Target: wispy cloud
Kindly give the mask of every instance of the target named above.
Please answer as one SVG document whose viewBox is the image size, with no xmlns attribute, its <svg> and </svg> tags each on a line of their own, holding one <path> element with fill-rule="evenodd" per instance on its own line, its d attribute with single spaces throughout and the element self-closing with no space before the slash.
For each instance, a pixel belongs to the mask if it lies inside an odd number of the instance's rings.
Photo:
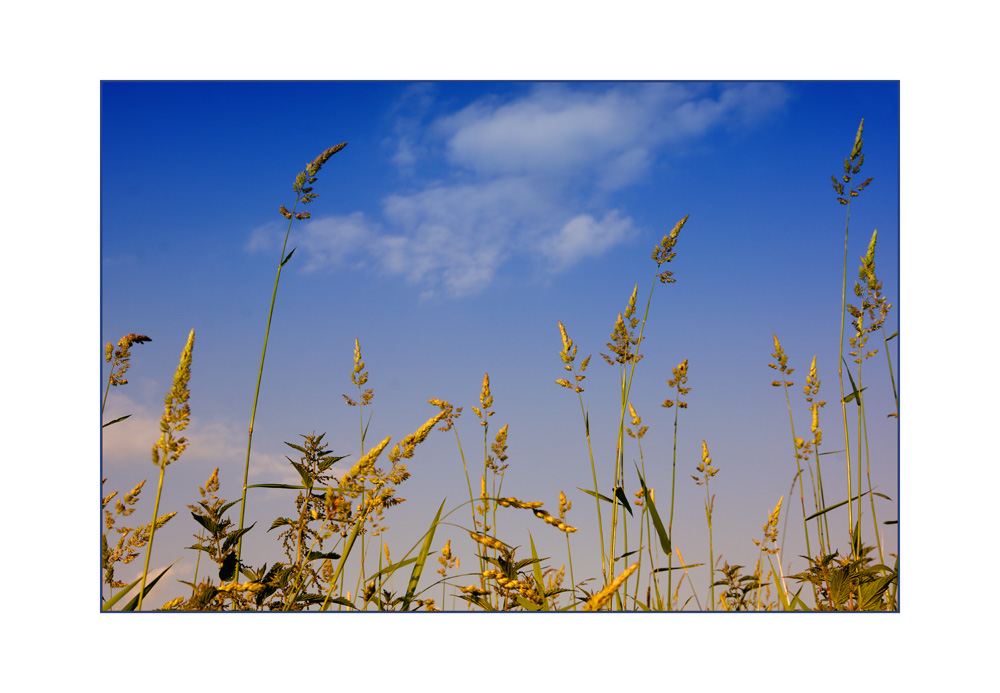
<svg viewBox="0 0 1000 693">
<path fill-rule="evenodd" d="M 585 258 L 599 256 L 636 235 L 638 228 L 614 197 L 617 192 L 646 179 L 656 162 L 670 155 L 672 148 L 720 128 L 749 128 L 781 107 L 789 97 L 782 85 L 768 83 L 723 85 L 645 83 L 608 85 L 537 85 L 515 98 L 483 97 L 457 110 L 433 116 L 433 90 L 425 85 L 408 91 L 398 106 L 390 158 L 408 179 L 408 191 L 385 194 L 380 210 L 312 220 L 303 226 L 297 244 L 306 255 L 305 271 L 371 264 L 420 288 L 424 294 L 468 295 L 485 289 L 508 262 L 528 261 L 551 272 L 564 271 Z M 252 250 L 274 243 L 278 235 L 263 227 L 253 232 L 247 247 Z"/>
<path fill-rule="evenodd" d="M 102 460 L 106 469 L 144 468 L 154 473 L 156 468 L 151 461 L 151 449 L 160 436 L 160 420 L 163 410 L 139 402 L 125 394 L 117 393 L 114 403 L 114 410 L 128 412 L 130 418 L 102 429 Z M 183 455 L 183 467 L 203 469 L 233 464 L 233 450 L 246 449 L 246 424 L 220 418 L 195 417 L 183 434 L 189 444 Z M 270 481 L 278 480 L 293 482 L 298 478 L 280 455 L 253 450 L 252 476 Z"/>
</svg>

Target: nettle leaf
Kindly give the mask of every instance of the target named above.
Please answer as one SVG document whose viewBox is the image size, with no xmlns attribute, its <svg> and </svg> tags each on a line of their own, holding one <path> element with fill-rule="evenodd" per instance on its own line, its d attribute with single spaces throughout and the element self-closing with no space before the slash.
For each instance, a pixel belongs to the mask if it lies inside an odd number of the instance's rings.
<svg viewBox="0 0 1000 693">
<path fill-rule="evenodd" d="M 302 479 L 303 483 L 307 489 L 311 491 L 313 486 L 313 480 L 308 470 L 302 465 L 295 462 L 290 462 L 297 471 Z"/>
<path fill-rule="evenodd" d="M 191 514 L 194 519 L 213 535 L 217 534 L 219 531 L 219 526 L 210 519 L 192 512 Z"/>
<path fill-rule="evenodd" d="M 236 553 L 237 552 L 231 551 L 224 559 L 219 571 L 219 577 L 223 582 L 227 582 L 231 581 L 235 578 L 238 561 Z"/>
<path fill-rule="evenodd" d="M 339 461 L 345 459 L 349 455 L 343 455 L 330 458 L 325 458 L 319 463 L 319 467 L 320 471 L 325 471 L 334 464 Z"/>
<path fill-rule="evenodd" d="M 272 524 L 268 531 L 269 532 L 274 529 L 278 527 L 287 525 L 292 526 L 295 524 L 293 521 L 287 518 L 277 518 Z"/>
<path fill-rule="evenodd" d="M 250 526 L 235 532 L 227 537 L 223 545 L 223 551 L 227 551 L 233 547 L 241 538 L 245 534 L 251 530 L 256 523 L 256 522 L 250 525 Z"/>
</svg>

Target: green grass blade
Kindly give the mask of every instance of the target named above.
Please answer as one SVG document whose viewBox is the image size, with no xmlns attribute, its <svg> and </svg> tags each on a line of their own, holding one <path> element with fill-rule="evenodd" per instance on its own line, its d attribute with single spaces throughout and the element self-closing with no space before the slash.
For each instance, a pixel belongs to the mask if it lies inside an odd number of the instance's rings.
<svg viewBox="0 0 1000 693">
<path fill-rule="evenodd" d="M 330 581 L 330 588 L 326 598 L 321 607 L 321 611 L 326 611 L 330 601 L 335 599 L 330 596 L 335 588 L 339 577 L 344 567 L 358 535 L 367 517 L 366 515 L 359 518 L 355 523 L 351 533 L 346 541 L 343 552 L 334 574 Z"/>
<path fill-rule="evenodd" d="M 151 581 L 147 584 L 145 589 L 142 593 L 143 598 L 150 593 L 155 585 L 180 559 L 179 559 L 165 569 Z M 124 594 L 141 581 L 141 578 L 124 589 L 124 590 L 104 604 L 104 610 L 108 609 L 121 598 Z M 139 599 L 138 593 L 133 598 L 121 611 L 134 611 L 138 605 Z"/>
<path fill-rule="evenodd" d="M 617 487 L 615 490 L 615 496 L 619 501 L 624 508 L 629 512 L 630 516 L 633 516 L 633 512 L 622 487 Z"/>
<path fill-rule="evenodd" d="M 132 415 L 130 414 L 129 414 L 109 422 L 102 425 L 102 428 L 107 427 L 111 425 L 122 421 L 130 417 Z"/>
<path fill-rule="evenodd" d="M 672 548 L 670 539 L 661 520 L 651 496 L 646 486 L 643 478 L 636 464 L 636 469 L 644 496 L 645 503 L 649 509 L 651 517 L 662 547 L 665 554 L 669 556 L 672 552 Z"/>
<path fill-rule="evenodd" d="M 544 589 L 544 580 L 533 539 L 529 530 L 529 539 L 531 548 L 533 569 L 535 581 L 537 586 L 538 592 L 542 599 L 541 609 L 547 611 L 551 609 Z"/>
<path fill-rule="evenodd" d="M 805 518 L 805 522 L 813 519 L 845 505 L 850 502 L 857 500 L 870 493 L 877 496 L 890 500 L 892 499 L 884 494 L 872 491 L 868 492 L 864 492 L 854 497 L 827 507 Z"/>
<path fill-rule="evenodd" d="M 397 570 L 408 565 L 412 564 L 417 561 L 417 557 L 407 559 L 403 560 L 386 567 L 373 574 L 368 576 L 368 580 L 373 580 L 384 575 L 388 576 Z"/>
<path fill-rule="evenodd" d="M 856 401 L 858 406 L 861 404 L 860 393 L 853 379 L 853 377 L 847 364 L 846 360 L 844 360 L 845 365 L 845 369 L 849 377 L 853 391 L 852 394 L 845 396 L 843 400 L 844 403 L 854 400 Z M 868 388 L 863 388 L 863 390 Z"/>
<path fill-rule="evenodd" d="M 445 500 L 442 503 L 426 535 L 425 539 L 415 563 L 405 595 L 402 602 L 402 611 L 407 611 L 409 606 L 415 595 L 417 586 L 430 549 L 434 534 L 444 506 Z"/>
<path fill-rule="evenodd" d="M 612 499 L 596 492 L 581 488 L 577 487 L 577 489 L 594 497 L 609 503 L 613 503 Z"/>
</svg>

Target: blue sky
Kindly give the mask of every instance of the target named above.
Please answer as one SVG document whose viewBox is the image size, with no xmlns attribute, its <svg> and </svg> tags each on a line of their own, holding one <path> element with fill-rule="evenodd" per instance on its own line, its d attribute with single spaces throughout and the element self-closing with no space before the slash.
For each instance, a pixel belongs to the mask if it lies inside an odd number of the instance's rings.
<svg viewBox="0 0 1000 693">
<path fill-rule="evenodd" d="M 894 82 L 571 82 L 108 82 L 101 85 L 101 344 L 135 331 L 154 340 L 134 348 L 128 386 L 111 391 L 104 419 L 133 415 L 104 431 L 102 473 L 122 493 L 157 471 L 149 461 L 165 394 L 189 329 L 196 330 L 188 452 L 167 470 L 163 508 L 181 512 L 157 537 L 153 564 L 166 565 L 187 554 L 173 579 L 191 579 L 195 524 L 185 509 L 217 465 L 225 498 L 239 498 L 252 397 L 270 297 L 286 224 L 277 207 L 294 203 L 293 179 L 321 150 L 348 141 L 320 172 L 310 221 L 293 223 L 289 244 L 297 251 L 282 273 L 255 426 L 251 483 L 297 481 L 282 442 L 324 430 L 336 454 L 358 454 L 358 411 L 345 406 L 357 337 L 375 391 L 369 440 L 402 439 L 436 411 L 426 400 L 437 397 L 466 408 L 457 425 L 467 454 L 483 442 L 473 414 L 484 373 L 489 372 L 496 410 L 490 435 L 508 422 L 510 456 L 503 494 L 544 502 L 554 513 L 561 489 L 570 496 L 576 575 L 597 576 L 594 502 L 576 488 L 590 486 L 590 469 L 578 400 L 552 381 L 561 376 L 559 320 L 585 356 L 593 353 L 585 390 L 601 486 L 611 486 L 619 374 L 599 357 L 636 284 L 642 311 L 654 277 L 653 246 L 686 214 L 671 268 L 677 283 L 655 286 L 631 400 L 650 430 L 643 442 L 644 464 L 662 510 L 669 496 L 673 411 L 661 408 L 672 366 L 689 359 L 689 408 L 680 412 L 675 542 L 689 563 L 708 559 L 702 488 L 692 481 L 705 439 L 719 473 L 713 480 L 715 552 L 734 564 L 753 565 L 766 516 L 782 494 L 787 508 L 795 467 L 784 395 L 771 385 L 772 334 L 778 334 L 796 372 L 792 400 L 797 427 L 808 430 L 808 412 L 800 387 L 816 354 L 828 450 L 842 449 L 836 366 L 845 217 L 829 181 L 850 151 L 860 118 L 865 118 L 863 176 L 875 179 L 851 208 L 847 280 L 852 283 L 873 229 L 878 228 L 876 272 L 892 305 L 885 334 L 899 329 L 899 85 Z M 386 516 L 394 560 L 417 541 L 444 497 L 452 508 L 468 493 L 453 436 L 436 432 L 418 451 L 399 495 L 408 500 Z M 880 520 L 897 518 L 897 437 L 892 390 L 883 350 L 864 366 L 873 483 L 894 500 L 880 505 Z M 280 558 L 276 538 L 264 532 L 276 516 L 291 512 L 292 494 L 258 490 L 248 501 L 248 518 L 258 521 L 243 550 L 251 565 Z M 563 535 L 514 512 L 500 522 L 510 543 L 528 546 L 528 529 L 556 568 L 566 560 Z M 842 455 L 823 463 L 829 498 L 846 496 Z M 785 549 L 786 562 L 804 551 L 795 499 Z M 458 528 L 438 534 L 470 562 L 474 553 Z M 841 546 L 845 546 L 846 513 L 834 516 Z M 626 469 L 640 453 L 628 440 Z M 895 530 L 888 528 L 887 551 L 896 551 Z M 640 487 L 632 474 L 625 485 L 629 495 Z M 896 347 L 889 352 L 901 387 Z"/>
</svg>

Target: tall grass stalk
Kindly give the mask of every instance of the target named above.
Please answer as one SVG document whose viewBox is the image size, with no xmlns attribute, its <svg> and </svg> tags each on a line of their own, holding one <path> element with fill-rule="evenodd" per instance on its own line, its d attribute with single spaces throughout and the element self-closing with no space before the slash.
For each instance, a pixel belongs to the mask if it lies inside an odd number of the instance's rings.
<svg viewBox="0 0 1000 693">
<path fill-rule="evenodd" d="M 845 452 L 847 468 L 848 498 L 853 496 L 852 477 L 851 447 L 847 414 L 847 405 L 843 373 L 844 355 L 844 329 L 847 310 L 846 282 L 850 210 L 851 201 L 871 182 L 872 178 L 867 179 L 855 188 L 848 189 L 845 197 L 845 186 L 850 184 L 853 176 L 860 172 L 864 159 L 862 152 L 864 119 L 862 117 L 850 156 L 844 160 L 843 174 L 839 180 L 836 176 L 831 176 L 838 202 L 847 207 L 845 224 L 841 322 L 838 358 L 838 376 L 840 384 L 843 427 L 845 439 Z M 851 503 L 848 503 L 848 513 L 849 531 L 853 532 L 855 527 L 854 512 Z M 860 497 L 857 510 L 860 514 Z"/>
<path fill-rule="evenodd" d="M 891 307 L 881 292 L 881 283 L 877 278 L 875 271 L 875 252 L 878 232 L 876 228 L 871 237 L 866 254 L 862 259 L 858 273 L 859 279 L 854 284 L 854 294 L 861 299 L 860 307 L 849 305 L 848 310 L 852 316 L 855 335 L 850 342 L 853 349 L 850 354 L 857 365 L 858 377 L 856 391 L 859 419 L 859 458 L 858 482 L 859 494 L 862 482 L 860 462 L 863 454 L 873 521 L 879 553 L 880 563 L 884 563 L 884 559 L 870 475 L 870 456 L 868 444 L 867 421 L 863 394 L 862 369 L 863 362 L 876 355 L 878 350 L 865 351 L 869 334 L 884 328 L 885 320 Z M 864 451 L 860 450 L 863 441 Z M 867 316 L 869 323 L 865 322 Z"/>
<path fill-rule="evenodd" d="M 584 389 L 579 385 L 586 378 L 584 374 L 589 363 L 591 356 L 589 355 L 581 361 L 579 373 L 576 371 L 575 360 L 577 352 L 577 347 L 567 333 L 563 323 L 558 322 L 563 347 L 560 353 L 560 357 L 564 364 L 563 368 L 574 376 L 574 382 L 570 383 L 568 379 L 556 379 L 556 383 L 562 386 L 573 390 L 577 393 L 583 419 L 585 435 L 587 442 L 590 465 L 592 474 L 593 490 L 592 494 L 595 500 L 602 560 L 602 573 L 606 583 L 608 576 L 607 568 L 608 562 L 603 527 L 603 518 L 601 506 L 601 501 L 590 432 L 589 415 L 583 403 L 582 396 Z"/>
<path fill-rule="evenodd" d="M 673 523 L 675 503 L 677 453 L 679 409 L 688 407 L 688 403 L 681 400 L 680 396 L 686 396 L 692 388 L 687 386 L 688 359 L 686 359 L 673 369 L 673 378 L 668 381 L 668 386 L 675 389 L 676 395 L 676 400 L 666 399 L 661 406 L 669 408 L 675 408 L 672 454 L 671 477 L 671 492 L 670 509 L 667 528 L 667 534 L 673 542 Z M 668 610 L 672 610 L 673 606 L 672 589 L 673 563 L 673 551 L 668 554 L 668 585 L 667 589 L 668 599 Z"/>
<path fill-rule="evenodd" d="M 165 398 L 165 408 L 160 422 L 161 434 L 159 439 L 152 449 L 152 461 L 159 469 L 159 475 L 152 520 L 149 527 L 149 536 L 141 582 L 137 609 L 141 612 L 146 589 L 146 584 L 156 527 L 161 526 L 166 520 L 159 517 L 158 513 L 166 467 L 178 459 L 187 446 L 187 438 L 174 436 L 187 428 L 190 418 L 190 408 L 188 402 L 190 393 L 188 387 L 195 333 L 192 329 L 183 350 L 178 367 L 175 373 L 170 391 Z"/>
<path fill-rule="evenodd" d="M 778 337 L 774 333 L 773 340 L 775 351 L 772 355 L 775 359 L 776 363 L 767 364 L 773 369 L 778 370 L 781 374 L 781 380 L 774 380 L 771 386 L 782 387 L 784 392 L 791 430 L 797 472 L 796 476 L 799 484 L 801 506 L 807 551 L 808 555 L 812 556 L 806 512 L 804 502 L 804 492 L 803 471 L 801 465 L 802 454 L 799 450 L 804 446 L 804 441 L 795 436 L 794 416 L 793 418 L 788 388 L 795 384 L 787 378 L 793 373 L 794 369 L 787 366 L 788 357 L 783 350 Z"/>
<path fill-rule="evenodd" d="M 698 485 L 705 485 L 706 497 L 704 505 L 709 534 L 709 611 L 714 610 L 715 600 L 715 581 L 714 576 L 715 568 L 712 520 L 714 505 L 714 496 L 710 494 L 709 485 L 710 479 L 718 473 L 718 469 L 712 467 L 712 460 L 707 446 L 707 442 L 703 440 L 702 445 L 702 458 L 696 470 L 703 476 L 701 478 L 691 475 Z"/>
<path fill-rule="evenodd" d="M 239 529 L 243 530 L 244 526 L 253 433 L 261 381 L 278 286 L 282 269 L 292 256 L 294 248 L 286 257 L 285 253 L 293 219 L 302 220 L 310 218 L 310 212 L 296 212 L 299 203 L 307 204 L 313 201 L 318 195 L 311 186 L 316 182 L 318 173 L 331 156 L 343 149 L 348 144 L 345 142 L 328 149 L 323 152 L 301 172 L 297 176 L 293 186 L 297 196 L 291 212 L 282 205 L 279 212 L 289 221 L 281 252 L 269 309 L 260 363 L 256 382 L 250 421 L 240 507 Z M 242 537 L 238 540 L 236 552 L 238 566 L 241 560 Z M 240 571 L 237 570 L 233 582 L 239 582 Z"/>
<path fill-rule="evenodd" d="M 609 365 L 620 364 L 620 403 L 613 490 L 609 564 L 608 577 L 613 579 L 616 541 L 619 495 L 624 499 L 624 431 L 625 413 L 637 364 L 644 356 L 637 351 L 643 339 L 644 328 L 648 318 L 655 282 L 651 286 L 642 320 L 635 316 L 638 284 L 634 288 L 625 311 L 619 315 L 611 335 L 612 341 L 606 344 L 615 356 L 601 355 Z M 653 250 L 651 258 L 657 263 L 656 279 L 663 283 L 675 283 L 670 270 L 662 270 L 663 265 L 671 262 L 677 254 L 673 250 L 679 234 L 689 217 L 685 215 Z M 624 542 L 627 550 L 627 533 Z"/>
</svg>

